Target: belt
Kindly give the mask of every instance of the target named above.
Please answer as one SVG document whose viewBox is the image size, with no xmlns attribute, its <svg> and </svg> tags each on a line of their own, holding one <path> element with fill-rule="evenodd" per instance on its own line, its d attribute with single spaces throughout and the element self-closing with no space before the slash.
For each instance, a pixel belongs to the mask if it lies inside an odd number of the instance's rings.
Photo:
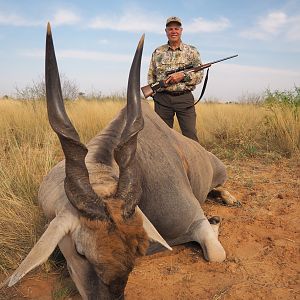
<svg viewBox="0 0 300 300">
<path fill-rule="evenodd" d="M 190 90 L 185 90 L 187 91 L 164 91 L 160 92 L 163 93 L 173 96 L 178 96 L 183 95 L 190 92 Z"/>
</svg>

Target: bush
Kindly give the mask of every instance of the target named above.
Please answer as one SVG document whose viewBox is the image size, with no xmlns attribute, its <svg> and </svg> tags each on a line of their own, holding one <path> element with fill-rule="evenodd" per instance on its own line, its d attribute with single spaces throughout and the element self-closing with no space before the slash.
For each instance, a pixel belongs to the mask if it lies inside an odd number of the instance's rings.
<svg viewBox="0 0 300 300">
<path fill-rule="evenodd" d="M 37 81 L 32 81 L 32 85 L 28 85 L 21 89 L 17 87 L 16 88 L 16 95 L 17 99 L 26 100 L 44 100 L 46 99 L 46 95 L 45 78 L 43 77 L 39 77 L 41 78 Z M 66 100 L 74 100 L 78 98 L 79 94 L 79 88 L 77 83 L 76 82 L 69 79 L 63 74 L 60 76 L 62 92 L 63 98 Z"/>
<path fill-rule="evenodd" d="M 294 86 L 294 90 L 288 91 L 280 91 L 276 90 L 272 92 L 268 89 L 266 92 L 265 100 L 264 103 L 270 106 L 274 105 L 287 105 L 297 109 L 300 105 L 300 87 Z"/>
</svg>

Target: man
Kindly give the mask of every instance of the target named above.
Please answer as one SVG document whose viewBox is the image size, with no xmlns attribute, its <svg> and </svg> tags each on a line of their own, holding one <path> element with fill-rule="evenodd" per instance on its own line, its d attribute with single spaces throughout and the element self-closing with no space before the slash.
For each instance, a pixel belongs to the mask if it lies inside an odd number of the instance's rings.
<svg viewBox="0 0 300 300">
<path fill-rule="evenodd" d="M 168 43 L 157 48 L 153 52 L 148 74 L 148 85 L 158 81 L 163 80 L 167 78 L 166 82 L 169 86 L 162 88 L 154 95 L 155 109 L 156 113 L 162 118 L 169 127 L 173 128 L 174 116 L 176 114 L 183 135 L 184 135 L 198 142 L 196 127 L 196 114 L 194 105 L 194 98 L 192 92 L 196 85 L 200 83 L 203 77 L 203 72 L 195 72 L 188 74 L 182 71 L 174 73 L 166 77 L 166 72 L 172 70 L 191 64 L 194 66 L 202 65 L 199 53 L 195 47 L 182 43 L 181 38 L 183 29 L 181 20 L 177 17 L 169 17 L 166 22 L 166 27 L 165 31 L 168 39 Z"/>
</svg>

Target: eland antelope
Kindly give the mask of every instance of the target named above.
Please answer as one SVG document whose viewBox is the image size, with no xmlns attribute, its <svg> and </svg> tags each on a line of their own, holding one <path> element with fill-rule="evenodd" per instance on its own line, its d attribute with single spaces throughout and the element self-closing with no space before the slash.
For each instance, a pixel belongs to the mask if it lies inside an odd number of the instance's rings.
<svg viewBox="0 0 300 300">
<path fill-rule="evenodd" d="M 77 132 L 65 112 L 50 25 L 48 24 L 46 39 L 46 84 L 48 119 L 59 139 L 66 159 L 56 165 L 43 180 L 39 190 L 38 199 L 45 215 L 50 223 L 42 236 L 18 268 L 7 281 L 8 285 L 12 286 L 31 270 L 46 261 L 57 245 L 66 259 L 69 272 L 79 292 L 83 299 L 124 299 L 124 292 L 128 278 L 138 256 L 152 253 L 160 248 L 173 246 L 191 241 L 199 242 L 206 260 L 220 262 L 224 260 L 226 256 L 224 249 L 218 239 L 219 218 L 212 218 L 209 222 L 200 205 L 210 196 L 219 197 L 232 205 L 239 202 L 220 186 L 226 181 L 226 171 L 222 162 L 198 143 L 169 128 L 140 96 L 140 67 L 144 40 L 144 36 L 140 39 L 130 70 L 127 93 L 127 106 L 95 137 L 86 146 L 81 143 Z"/>
</svg>

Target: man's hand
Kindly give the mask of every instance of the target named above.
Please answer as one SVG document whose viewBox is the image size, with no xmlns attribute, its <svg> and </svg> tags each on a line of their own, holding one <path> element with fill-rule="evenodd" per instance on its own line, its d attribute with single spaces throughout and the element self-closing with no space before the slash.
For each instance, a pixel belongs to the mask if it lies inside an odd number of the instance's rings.
<svg viewBox="0 0 300 300">
<path fill-rule="evenodd" d="M 175 72 L 177 73 L 173 73 L 169 75 L 165 81 L 165 84 L 174 84 L 178 83 L 182 81 L 184 77 L 184 72 Z"/>
</svg>

